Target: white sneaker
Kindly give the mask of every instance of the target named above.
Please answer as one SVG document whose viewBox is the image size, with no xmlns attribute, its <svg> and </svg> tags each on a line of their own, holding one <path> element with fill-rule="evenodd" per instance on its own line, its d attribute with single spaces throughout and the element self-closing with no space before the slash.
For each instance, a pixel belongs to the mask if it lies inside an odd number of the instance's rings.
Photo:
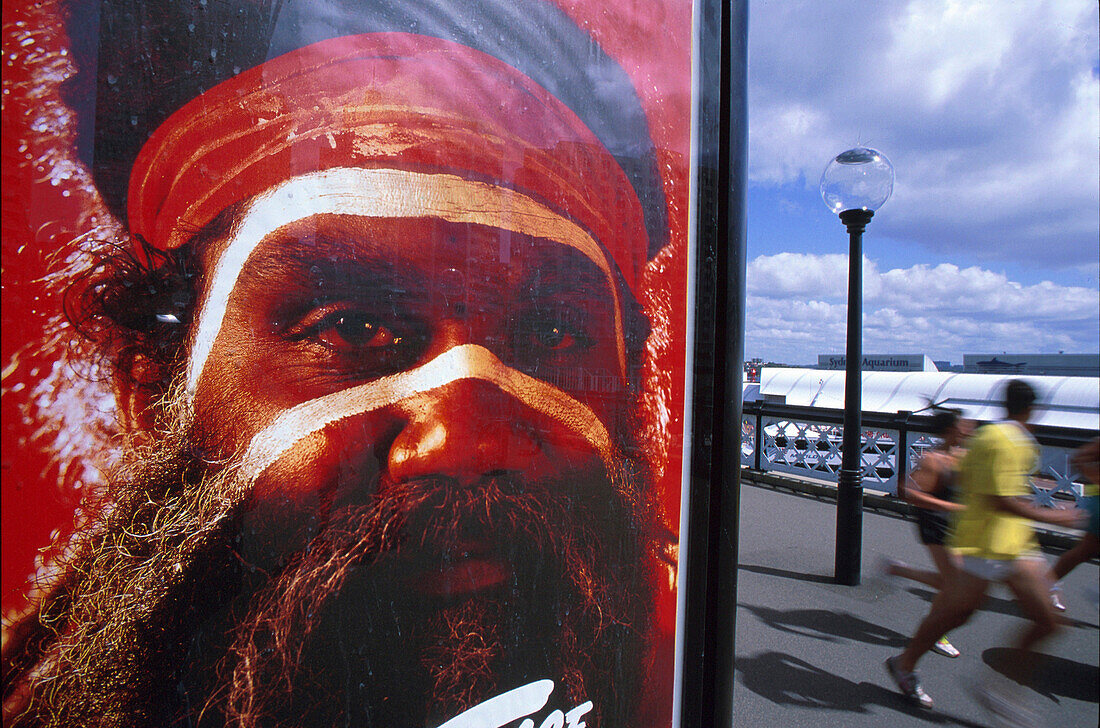
<svg viewBox="0 0 1100 728">
<path fill-rule="evenodd" d="M 888 673 L 894 681 L 900 692 L 908 699 L 924 709 L 932 709 L 934 705 L 932 698 L 923 690 L 917 672 L 904 673 L 897 665 L 897 656 L 886 659 L 885 666 Z"/>
<path fill-rule="evenodd" d="M 950 643 L 945 634 L 934 644 L 931 650 L 936 653 L 942 655 L 952 658 L 956 658 L 960 656 L 960 651 Z"/>
</svg>

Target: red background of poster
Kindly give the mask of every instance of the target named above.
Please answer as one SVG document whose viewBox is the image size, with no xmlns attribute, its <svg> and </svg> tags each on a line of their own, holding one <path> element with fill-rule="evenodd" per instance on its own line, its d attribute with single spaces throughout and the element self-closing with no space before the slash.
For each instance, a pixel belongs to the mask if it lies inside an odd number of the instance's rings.
<svg viewBox="0 0 1100 728">
<path fill-rule="evenodd" d="M 87 372 L 62 371 L 54 380 L 61 388 L 43 384 L 73 346 L 72 332 L 62 325 L 63 299 L 58 286 L 45 283 L 75 250 L 72 240 L 102 213 L 85 171 L 71 157 L 71 116 L 58 99 L 56 82 L 72 71 L 56 2 L 24 0 L 3 5 L 3 330 L 3 473 L 2 496 L 3 558 L 2 603 L 5 612 L 22 607 L 37 553 L 51 542 L 51 532 L 68 530 L 83 487 L 93 485 L 89 454 L 109 449 L 110 433 L 97 429 L 96 420 L 110 417 L 110 402 L 89 401 L 89 393 L 103 390 Z M 669 322 L 652 336 L 646 400 L 652 418 L 663 412 L 662 434 L 646 443 L 661 466 L 658 483 L 668 525 L 678 530 L 682 456 L 687 271 L 686 267 L 691 100 L 690 81 L 692 7 L 688 0 L 623 0 L 612 5 L 601 0 L 559 0 L 559 4 L 623 66 L 635 84 L 648 118 L 669 205 L 670 244 L 647 268 L 643 298 L 651 313 L 661 310 Z M 670 589 L 659 604 L 658 617 L 664 632 L 673 632 L 675 601 Z M 83 430 L 58 439 L 58 421 Z"/>
</svg>

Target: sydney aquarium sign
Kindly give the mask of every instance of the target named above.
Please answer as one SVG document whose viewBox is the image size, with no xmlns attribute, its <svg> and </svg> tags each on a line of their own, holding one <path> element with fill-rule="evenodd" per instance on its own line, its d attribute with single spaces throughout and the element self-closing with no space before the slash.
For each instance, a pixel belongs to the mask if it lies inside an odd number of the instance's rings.
<svg viewBox="0 0 1100 728">
<path fill-rule="evenodd" d="M 863 371 L 939 371 L 929 356 L 917 354 L 891 354 L 885 355 L 869 354 L 862 357 L 862 367 Z M 846 366 L 846 356 L 842 354 L 837 355 L 823 354 L 818 357 L 818 369 L 844 370 Z"/>
</svg>

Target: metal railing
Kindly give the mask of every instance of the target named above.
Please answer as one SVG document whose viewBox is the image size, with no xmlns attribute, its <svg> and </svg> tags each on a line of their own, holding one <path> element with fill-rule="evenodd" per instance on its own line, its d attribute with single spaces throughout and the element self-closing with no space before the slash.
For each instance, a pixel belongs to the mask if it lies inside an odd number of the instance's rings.
<svg viewBox="0 0 1100 728">
<path fill-rule="evenodd" d="M 843 410 L 795 406 L 756 401 L 743 404 L 741 466 L 764 472 L 775 472 L 836 482 L 841 465 Z M 862 416 L 862 459 L 864 488 L 897 495 L 899 478 L 902 483 L 921 454 L 934 445 L 929 416 L 907 412 L 892 414 L 864 412 Z M 1053 506 L 1056 500 L 1082 498 L 1082 481 L 1069 460 L 1072 452 L 1097 434 L 1092 431 L 1038 426 L 1034 433 L 1041 449 L 1039 472 L 1032 482 L 1036 504 Z"/>
</svg>

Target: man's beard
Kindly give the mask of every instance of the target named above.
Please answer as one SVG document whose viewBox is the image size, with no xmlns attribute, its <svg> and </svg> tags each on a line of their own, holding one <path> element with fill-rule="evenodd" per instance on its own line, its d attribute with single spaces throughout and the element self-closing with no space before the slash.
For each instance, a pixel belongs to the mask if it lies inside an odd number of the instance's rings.
<svg viewBox="0 0 1100 728">
<path fill-rule="evenodd" d="M 100 525 L 74 560 L 68 593 L 45 612 L 60 633 L 37 678 L 36 700 L 66 724 L 121 725 L 179 724 L 416 726 L 437 724 L 486 699 L 535 680 L 555 680 L 552 706 L 565 710 L 589 699 L 595 704 L 588 725 L 626 725 L 636 702 L 654 588 L 654 532 L 638 475 L 629 465 L 607 477 L 569 482 L 530 482 L 510 476 L 489 477 L 470 486 L 443 477 L 396 483 L 384 477 L 361 486 L 362 502 L 331 507 L 317 515 L 323 523 L 308 547 L 276 564 L 251 559 L 246 523 L 251 503 L 232 466 L 207 474 L 186 427 L 141 456 Z M 454 560 L 470 542 L 508 564 L 504 584 L 457 598 L 414 588 L 430 565 Z"/>
</svg>

